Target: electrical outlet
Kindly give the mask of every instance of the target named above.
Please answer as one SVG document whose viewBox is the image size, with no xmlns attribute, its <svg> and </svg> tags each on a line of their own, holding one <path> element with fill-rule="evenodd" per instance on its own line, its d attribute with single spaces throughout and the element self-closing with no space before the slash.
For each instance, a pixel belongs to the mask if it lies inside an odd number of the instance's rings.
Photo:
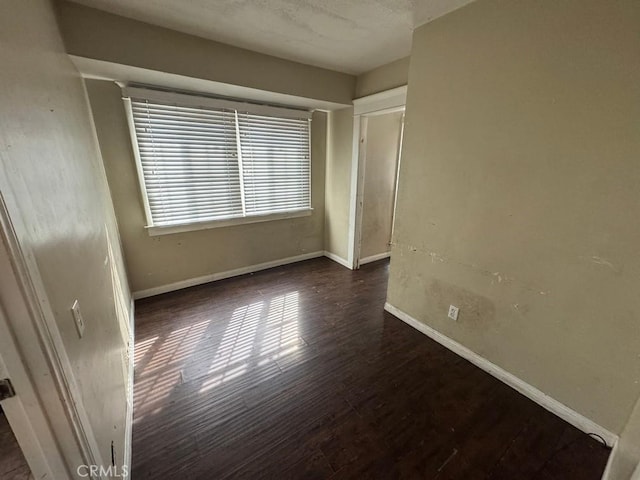
<svg viewBox="0 0 640 480">
<path fill-rule="evenodd" d="M 71 308 L 72 313 L 75 323 L 79 337 L 82 338 L 84 331 L 85 324 L 81 313 L 79 304 L 78 300 L 75 300 Z"/>
<path fill-rule="evenodd" d="M 450 305 L 449 308 L 448 313 L 448 317 L 453 320 L 456 321 L 457 321 L 459 312 L 459 308 L 453 305 Z"/>
</svg>

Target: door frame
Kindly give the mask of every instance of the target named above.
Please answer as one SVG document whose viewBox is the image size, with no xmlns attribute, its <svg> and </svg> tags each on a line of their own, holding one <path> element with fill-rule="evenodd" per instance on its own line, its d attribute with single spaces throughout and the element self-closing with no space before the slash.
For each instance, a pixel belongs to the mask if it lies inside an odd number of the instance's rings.
<svg viewBox="0 0 640 480">
<path fill-rule="evenodd" d="M 31 384 L 20 380 L 28 377 L 8 327 L 3 309 L 0 307 L 0 349 L 7 361 L 0 354 L 0 378 L 9 378 L 18 392 L 17 396 L 0 401 L 4 413 L 18 444 L 34 478 L 57 478 L 68 474 L 61 454 L 58 449 L 52 432 L 48 427 L 44 413 L 37 403 L 33 400 L 37 398 Z"/>
<path fill-rule="evenodd" d="M 360 265 L 362 218 L 364 186 L 366 163 L 367 130 L 368 118 L 372 116 L 404 111 L 406 105 L 407 85 L 402 86 L 353 100 L 354 109 L 353 120 L 353 134 L 349 220 L 348 243 L 348 264 L 351 269 L 358 269 Z M 395 199 L 394 201 L 394 217 L 395 215 Z M 396 176 L 396 188 L 397 186 L 397 174 Z"/>
<path fill-rule="evenodd" d="M 103 465 L 102 460 L 78 386 L 41 279 L 33 254 L 22 248 L 14 227 L 15 223 L 21 221 L 20 216 L 11 217 L 9 213 L 13 198 L 0 189 L 0 271 L 4 272 L 0 277 L 0 347 L 2 367 L 16 390 L 16 396 L 2 401 L 3 409 L 35 478 L 48 474 L 45 478 L 66 479 L 76 478 L 76 468 L 80 465 Z"/>
</svg>

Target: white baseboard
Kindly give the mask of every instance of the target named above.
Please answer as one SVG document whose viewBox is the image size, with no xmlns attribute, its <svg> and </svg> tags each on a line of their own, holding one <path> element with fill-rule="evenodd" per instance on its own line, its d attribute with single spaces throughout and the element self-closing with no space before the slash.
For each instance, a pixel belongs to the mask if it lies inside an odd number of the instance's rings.
<svg viewBox="0 0 640 480">
<path fill-rule="evenodd" d="M 352 269 L 351 266 L 347 260 L 333 253 L 328 251 L 324 251 L 324 256 L 330 259 L 347 268 Z"/>
<path fill-rule="evenodd" d="M 362 265 L 369 263 L 370 263 L 390 257 L 391 253 L 392 252 L 384 252 L 382 253 L 370 256 L 360 259 L 359 264 Z"/>
<path fill-rule="evenodd" d="M 280 266 L 323 256 L 326 252 L 320 251 L 309 253 L 280 259 L 231 270 L 202 276 L 152 288 L 133 292 L 133 298 L 137 300 L 194 286 L 259 271 Z"/>
<path fill-rule="evenodd" d="M 618 436 L 575 411 L 529 384 L 467 348 L 390 304 L 386 302 L 385 310 L 455 353 L 469 361 L 496 378 L 577 428 L 586 433 L 593 433 L 601 436 L 610 448 L 617 443 Z"/>
</svg>

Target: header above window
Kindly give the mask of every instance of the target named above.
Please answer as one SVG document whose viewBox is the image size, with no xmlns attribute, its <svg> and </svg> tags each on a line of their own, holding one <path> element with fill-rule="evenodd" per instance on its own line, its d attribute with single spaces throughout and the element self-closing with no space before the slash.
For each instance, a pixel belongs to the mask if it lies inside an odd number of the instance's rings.
<svg viewBox="0 0 640 480">
<path fill-rule="evenodd" d="M 206 108 L 236 110 L 240 112 L 248 112 L 268 116 L 273 116 L 282 118 L 303 119 L 311 119 L 312 113 L 306 110 L 276 106 L 258 104 L 237 100 L 200 96 L 196 94 L 181 93 L 158 90 L 133 86 L 124 86 L 122 89 L 123 97 L 145 99 L 145 100 L 196 108 Z"/>
<path fill-rule="evenodd" d="M 280 219 L 283 214 L 309 211 L 311 207 L 310 165 L 310 112 L 298 110 L 130 87 L 123 88 L 136 159 L 148 226 L 164 228 L 216 222 L 237 223 L 268 219 L 270 215 Z"/>
</svg>

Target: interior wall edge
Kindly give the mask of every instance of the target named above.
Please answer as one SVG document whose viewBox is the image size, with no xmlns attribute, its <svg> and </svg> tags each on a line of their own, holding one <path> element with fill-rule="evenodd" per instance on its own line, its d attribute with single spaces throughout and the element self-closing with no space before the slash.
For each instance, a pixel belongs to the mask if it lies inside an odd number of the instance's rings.
<svg viewBox="0 0 640 480">
<path fill-rule="evenodd" d="M 410 60 L 410 55 L 409 55 L 360 74 L 357 77 L 355 89 L 355 93 L 356 97 L 362 97 L 406 84 L 408 80 L 408 76 Z"/>
<path fill-rule="evenodd" d="M 620 444 L 619 439 L 614 445 L 609 456 L 605 469 L 602 476 L 602 480 L 615 480 L 615 476 L 612 476 L 612 471 L 615 463 L 619 454 Z"/>
<path fill-rule="evenodd" d="M 128 375 L 127 380 L 128 384 L 127 401 L 127 406 L 125 422 L 125 435 L 124 456 L 123 461 L 129 472 L 131 472 L 132 468 L 133 421 L 134 391 L 135 359 L 135 300 L 132 293 L 130 296 L 129 318 L 130 328 L 129 332 L 128 365 Z"/>
</svg>

